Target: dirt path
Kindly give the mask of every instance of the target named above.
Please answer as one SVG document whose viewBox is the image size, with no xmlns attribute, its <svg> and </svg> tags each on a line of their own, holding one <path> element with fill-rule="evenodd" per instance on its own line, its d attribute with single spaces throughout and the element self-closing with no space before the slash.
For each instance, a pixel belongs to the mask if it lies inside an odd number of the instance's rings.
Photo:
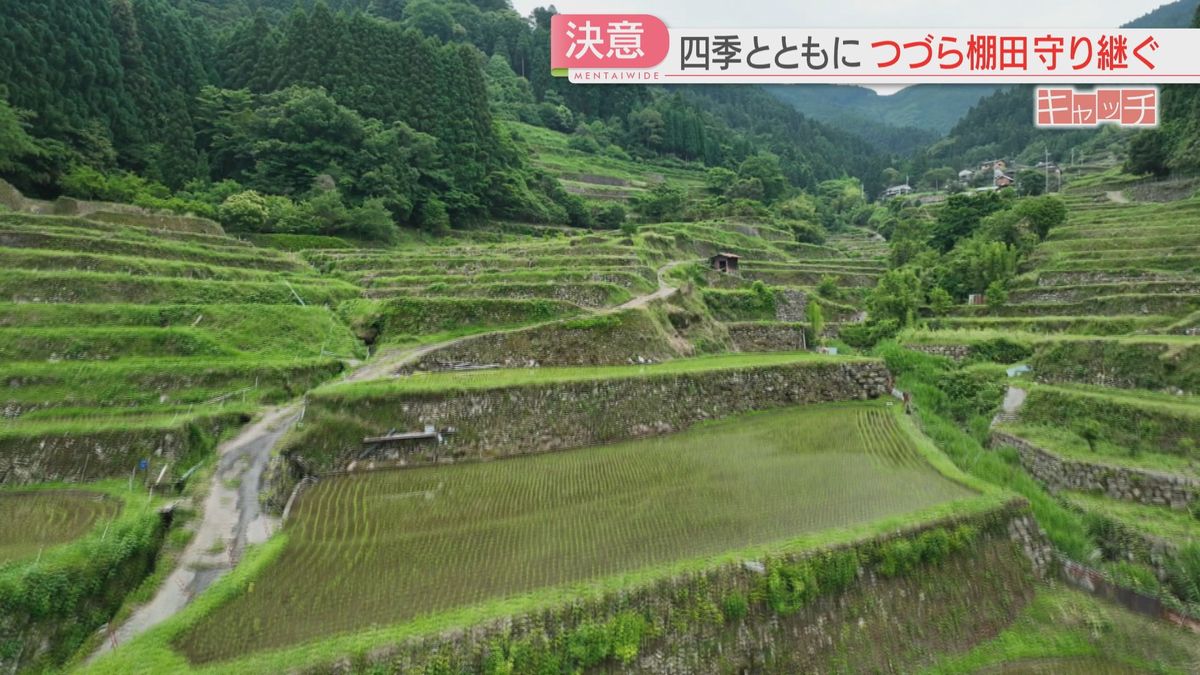
<svg viewBox="0 0 1200 675">
<path fill-rule="evenodd" d="M 395 348 L 377 353 L 367 363 L 356 369 L 343 379 L 348 382 L 364 381 L 395 376 L 397 370 L 431 353 L 483 335 L 492 335 L 523 331 L 554 323 L 559 320 L 555 320 L 542 323 L 479 333 L 421 346 L 406 348 Z M 663 266 L 657 270 L 658 287 L 654 292 L 636 297 L 619 306 L 589 310 L 590 315 L 599 315 L 610 314 L 626 310 L 643 308 L 657 300 L 667 298 L 678 289 L 669 283 L 666 277 L 667 272 L 678 266 L 693 261 L 674 261 Z"/>
<path fill-rule="evenodd" d="M 238 435 L 218 448 L 218 463 L 195 535 L 152 600 L 136 609 L 129 619 L 115 630 L 115 642 L 119 646 L 174 615 L 235 566 L 247 545 L 265 542 L 278 526 L 277 520 L 261 512 L 258 499 L 263 475 L 270 460 L 272 450 L 282 437 L 301 417 L 301 402 L 297 401 L 285 406 L 267 409 L 261 419 L 241 430 Z M 432 352 L 478 336 L 478 334 L 416 347 L 388 350 L 355 367 L 343 380 L 349 382 L 393 377 L 398 369 Z M 686 261 L 668 263 L 658 270 L 658 289 L 652 293 L 637 297 L 617 307 L 595 310 L 593 314 L 604 314 L 646 306 L 655 300 L 667 297 L 677 289 L 666 281 L 666 272 Z M 107 638 L 88 661 L 92 661 L 113 649 L 113 640 Z M 528 330 L 536 325 L 490 332 L 499 333 Z"/>
<path fill-rule="evenodd" d="M 666 273 L 675 267 L 693 261 L 675 261 L 665 265 L 657 270 L 658 289 L 652 293 L 637 297 L 617 307 L 601 311 L 600 313 L 608 313 L 630 309 L 643 308 L 657 300 L 667 298 L 676 291 L 677 287 L 670 285 L 666 278 Z"/>
<path fill-rule="evenodd" d="M 239 435 L 218 447 L 218 463 L 204 504 L 202 517 L 191 543 L 186 547 L 176 565 L 151 601 L 135 610 L 128 620 L 114 631 L 116 644 L 122 644 L 177 613 L 197 595 L 234 567 L 247 545 L 265 542 L 277 527 L 276 520 L 260 511 L 259 493 L 263 473 L 269 461 L 273 447 L 300 417 L 300 402 L 268 409 L 258 421 L 241 430 Z M 114 641 L 107 638 L 91 659 L 96 658 L 112 649 Z"/>
<path fill-rule="evenodd" d="M 1013 422 L 1017 420 L 1021 409 L 1027 396 L 1027 390 L 1009 385 L 1006 391 L 1001 410 L 992 420 L 992 426 L 1006 422 Z"/>
<path fill-rule="evenodd" d="M 431 353 L 483 335 L 493 335 L 527 330 L 554 322 L 558 320 L 535 324 L 468 335 L 448 340 L 415 347 L 387 349 L 376 354 L 367 362 L 343 378 L 344 382 L 359 382 L 396 376 L 396 371 L 404 366 L 416 361 Z"/>
<path fill-rule="evenodd" d="M 1105 193 L 1107 198 L 1112 202 L 1122 204 L 1130 203 L 1130 201 L 1123 192 L 1118 190 L 1119 191 L 1108 191 Z"/>
</svg>

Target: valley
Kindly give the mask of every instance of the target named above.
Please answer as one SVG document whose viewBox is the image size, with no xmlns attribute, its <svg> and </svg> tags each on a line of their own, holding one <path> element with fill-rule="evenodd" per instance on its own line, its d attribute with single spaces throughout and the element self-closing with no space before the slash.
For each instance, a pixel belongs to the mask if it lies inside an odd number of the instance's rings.
<svg viewBox="0 0 1200 675">
<path fill-rule="evenodd" d="M 733 86 L 575 85 L 548 67 L 553 6 L 520 15 L 507 0 L 85 0 L 0 5 L 0 667 L 10 672 L 463 674 L 640 673 L 1194 673 L 1200 668 L 1200 92 L 1195 85 L 1163 86 L 1159 128 L 1036 129 L 1029 87 L 914 88 L 886 101 L 860 91 Z M 1180 26 L 1195 0 L 1180 0 L 1138 20 Z"/>
</svg>

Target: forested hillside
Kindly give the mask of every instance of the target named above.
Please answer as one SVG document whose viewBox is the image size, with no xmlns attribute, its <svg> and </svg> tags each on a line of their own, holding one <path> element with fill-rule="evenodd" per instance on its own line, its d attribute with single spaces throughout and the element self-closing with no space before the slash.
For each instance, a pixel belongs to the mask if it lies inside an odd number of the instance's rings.
<svg viewBox="0 0 1200 675">
<path fill-rule="evenodd" d="M 1046 130 L 1035 128 L 1032 115 L 1033 87 L 1029 85 L 1004 89 L 979 101 L 953 127 L 945 138 L 931 145 L 914 160 L 913 174 L 918 174 L 938 166 L 968 164 L 999 158 L 1015 158 L 1030 164 L 1040 160 L 1048 152 L 1052 159 L 1060 161 L 1069 156 L 1072 148 L 1094 153 L 1119 146 L 1123 154 L 1128 135 L 1111 128 L 1076 130 Z M 1194 126 L 1190 133 L 1183 129 L 1188 123 L 1177 121 L 1167 133 L 1168 139 L 1153 135 L 1142 135 L 1139 142 L 1143 144 L 1141 155 L 1150 155 L 1147 166 L 1131 167 L 1137 173 L 1169 171 L 1168 164 L 1177 169 L 1188 168 L 1189 157 L 1195 156 L 1194 147 L 1180 139 L 1184 136 L 1196 137 Z M 1191 0 L 1178 0 L 1127 24 L 1126 28 L 1181 28 L 1190 26 L 1199 6 Z M 1164 118 L 1188 119 L 1190 96 L 1186 93 L 1195 87 L 1168 85 L 1163 88 L 1164 94 L 1162 102 Z"/>
<path fill-rule="evenodd" d="M 1177 1 L 1165 4 L 1127 24 L 1127 28 L 1183 27 L 1187 26 L 1194 14 L 1200 6 L 1200 0 L 1175 0 Z"/>
<path fill-rule="evenodd" d="M 522 18 L 503 0 L 389 2 L 385 0 L 284 1 L 42 0 L 0 7 L 6 29 L 0 35 L 0 127 L 6 130 L 0 150 L 0 174 L 28 194 L 126 201 L 216 218 L 233 230 L 315 233 L 390 240 L 401 226 L 436 231 L 495 219 L 593 226 L 601 209 L 564 189 L 555 176 L 532 166 L 526 148 L 500 121 L 508 119 L 571 134 L 572 142 L 649 164 L 741 171 L 744 164 L 776 166 L 791 190 L 850 175 L 861 177 L 873 192 L 887 160 L 863 140 L 807 119 L 754 87 L 672 91 L 642 87 L 576 87 L 550 74 L 548 9 Z M 759 188 L 747 195 L 767 203 Z"/>
<path fill-rule="evenodd" d="M 880 95 L 868 88 L 854 85 L 772 85 L 765 88 L 773 95 L 805 115 L 845 131 L 859 135 L 883 152 L 909 155 L 934 143 L 957 123 L 968 109 L 984 97 L 996 92 L 998 87 L 991 85 L 948 85 L 928 84 L 911 86 L 890 95 Z"/>
<path fill-rule="evenodd" d="M 1162 87 L 1161 113 L 1162 117 L 1160 128 L 1140 133 L 1131 143 L 1129 161 L 1126 168 L 1131 172 L 1164 175 L 1174 172 L 1193 173 L 1200 171 L 1200 85 L 1175 85 Z M 1196 9 L 1192 26 L 1200 29 L 1200 4 Z"/>
<path fill-rule="evenodd" d="M 592 673 L 1027 672 L 1196 672 L 1199 661 L 1200 537 L 1200 182 L 1200 86 L 1167 88 L 1161 130 L 1034 130 L 1029 88 L 1001 91 L 962 116 L 947 109 L 968 89 L 914 90 L 931 101 L 889 121 L 954 128 L 945 140 L 858 119 L 860 134 L 811 119 L 760 87 L 577 86 L 550 74 L 548 8 L 521 17 L 505 0 L 11 0 L 0 4 L 0 593 L 0 671 L 111 673 Z"/>
<path fill-rule="evenodd" d="M 1085 143 L 1089 151 L 1106 150 L 1116 142 L 1124 152 L 1123 139 L 1102 136 L 1097 132 L 1038 131 L 1031 120 L 1032 88 L 983 85 L 947 85 L 929 84 L 908 87 L 890 96 L 881 96 L 865 87 L 844 85 L 779 85 L 767 87 L 771 94 L 808 116 L 861 137 L 883 152 L 915 158 L 907 172 L 916 177 L 941 167 L 967 165 L 1002 157 L 1017 158 L 1032 164 L 1048 153 L 1059 160 Z M 1122 26 L 1128 28 L 1181 28 L 1189 26 L 1199 3 L 1195 0 L 1176 0 Z M 1160 155 L 1169 152 L 1154 139 L 1147 139 L 1147 150 Z M 1174 164 L 1182 166 L 1188 147 L 1180 148 Z M 1164 162 L 1144 170 L 1166 170 Z"/>
<path fill-rule="evenodd" d="M 1065 130 L 1059 129 L 1039 129 L 1033 123 L 1034 85 L 1023 85 L 1000 91 L 983 100 L 969 111 L 954 127 L 946 138 L 931 146 L 918 161 L 927 160 L 930 166 L 969 164 L 998 158 L 1017 157 L 1024 154 L 1041 157 L 1047 150 L 1055 159 L 1070 154 L 1070 149 L 1081 145 L 1099 134 L 1096 129 Z"/>
</svg>

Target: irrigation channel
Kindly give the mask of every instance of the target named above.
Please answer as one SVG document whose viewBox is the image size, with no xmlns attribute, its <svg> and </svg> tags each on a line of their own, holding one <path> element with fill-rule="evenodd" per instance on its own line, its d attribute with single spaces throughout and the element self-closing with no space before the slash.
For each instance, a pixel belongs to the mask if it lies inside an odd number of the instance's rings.
<svg viewBox="0 0 1200 675">
<path fill-rule="evenodd" d="M 261 417 L 218 448 L 218 466 L 214 472 L 195 535 L 176 562 L 176 566 L 149 602 L 137 608 L 122 625 L 109 628 L 109 635 L 88 661 L 95 659 L 175 615 L 236 565 L 247 545 L 265 542 L 279 526 L 278 520 L 262 512 L 259 503 L 262 478 L 277 442 L 303 417 L 303 401 L 295 401 L 284 406 L 266 409 Z M 478 336 L 472 335 L 422 346 L 386 351 L 359 365 L 344 377 L 345 382 L 395 377 L 396 371 L 430 353 Z M 593 314 L 599 315 L 643 307 L 656 300 L 668 297 L 678 289 L 668 283 L 666 272 L 689 261 L 674 261 L 658 269 L 658 287 L 654 292 L 634 298 L 620 306 L 595 310 Z M 529 325 L 492 333 L 529 330 Z"/>
</svg>

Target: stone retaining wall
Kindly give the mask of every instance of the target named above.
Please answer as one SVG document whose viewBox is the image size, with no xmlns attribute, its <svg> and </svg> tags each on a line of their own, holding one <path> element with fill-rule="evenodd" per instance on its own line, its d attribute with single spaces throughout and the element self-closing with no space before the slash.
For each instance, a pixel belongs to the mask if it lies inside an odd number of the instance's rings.
<svg viewBox="0 0 1200 675">
<path fill-rule="evenodd" d="M 1116 584 L 1104 572 L 1086 566 L 1074 561 L 1064 560 L 1060 566 L 1061 572 L 1060 576 L 1068 585 L 1094 596 L 1122 606 L 1139 614 L 1176 625 L 1193 633 L 1200 634 L 1200 619 L 1185 614 L 1165 604 L 1161 598 L 1146 595 L 1134 590 Z"/>
<path fill-rule="evenodd" d="M 904 344 L 905 348 L 909 350 L 937 356 L 947 357 L 955 361 L 961 361 L 969 357 L 971 353 L 971 345 L 939 344 Z"/>
<path fill-rule="evenodd" d="M 743 352 L 799 351 L 807 348 L 806 326 L 802 323 L 741 322 L 725 324 L 736 349 Z"/>
<path fill-rule="evenodd" d="M 1085 462 L 1067 459 L 1017 436 L 1000 431 L 992 431 L 991 447 L 1010 446 L 1017 450 L 1023 466 L 1030 474 L 1053 490 L 1067 490 L 1105 493 L 1112 498 L 1158 506 L 1169 506 L 1176 510 L 1186 509 L 1191 501 L 1200 495 L 1200 481 L 1183 476 L 1140 469 Z"/>
<path fill-rule="evenodd" d="M 71 433 L 35 433 L 27 435 L 16 433 L 0 436 L 0 485 L 21 485 L 48 482 L 87 482 L 110 478 L 126 478 L 142 459 L 149 459 L 147 471 L 139 473 L 139 481 L 149 475 L 152 481 L 163 467 L 169 466 L 165 482 L 191 467 L 179 465 L 184 458 L 197 458 L 212 451 L 220 434 L 226 429 L 237 427 L 248 420 L 242 413 L 225 413 L 184 421 L 177 425 L 160 429 L 152 428 L 111 429 Z"/>
<path fill-rule="evenodd" d="M 1134 283 L 1145 282 L 1170 281 L 1178 279 L 1177 275 L 1163 274 L 1151 272 L 1130 272 L 1120 273 L 1089 271 L 1060 271 L 1056 272 L 1041 272 L 1037 277 L 1036 285 L 1042 287 L 1100 284 Z"/>
<path fill-rule="evenodd" d="M 412 287 L 395 290 L 384 289 L 366 293 L 367 297 L 385 297 L 410 295 L 424 297 L 492 298 L 514 300 L 555 300 L 589 308 L 598 308 L 611 306 L 631 296 L 624 293 L 621 287 L 604 282 L 502 283 L 491 284 L 431 285 L 424 287 Z"/>
<path fill-rule="evenodd" d="M 770 286 L 800 286 L 815 287 L 827 278 L 833 278 L 841 289 L 853 288 L 873 288 L 878 281 L 879 274 L 852 271 L 836 272 L 816 272 L 812 271 L 779 269 L 781 270 L 742 270 L 742 276 L 748 281 L 761 281 Z"/>
<path fill-rule="evenodd" d="M 872 399 L 889 393 L 893 379 L 881 360 L 861 360 L 800 362 L 769 366 L 513 386 L 479 390 L 389 393 L 341 398 L 335 392 L 310 395 L 305 429 L 284 452 L 307 473 L 320 473 L 345 467 L 362 453 L 362 439 L 398 430 L 453 427 L 456 433 L 432 456 L 423 452 L 410 457 L 414 463 L 503 457 L 567 449 L 676 432 L 700 422 L 757 410 L 812 403 Z"/>
<path fill-rule="evenodd" d="M 775 293 L 776 303 L 776 320 L 780 322 L 803 322 L 806 318 L 808 296 L 806 292 L 793 289 L 776 289 Z"/>
<path fill-rule="evenodd" d="M 1084 302 L 1107 291 L 1102 287 L 1089 286 L 1075 287 L 1040 287 L 1010 291 L 1008 301 L 1014 304 L 1060 304 Z M 1138 286 L 1131 282 L 1124 292 L 1129 293 L 1149 292 L 1167 294 L 1194 295 L 1200 292 L 1200 284 L 1184 282 L 1171 283 L 1161 282 L 1148 282 L 1158 284 L 1154 286 Z"/>
<path fill-rule="evenodd" d="M 402 372 L 451 370 L 455 368 L 493 366 L 506 367 L 557 367 L 618 365 L 661 362 L 680 356 L 668 341 L 664 331 L 645 310 L 629 310 L 617 314 L 566 321 L 514 331 L 490 333 L 468 338 L 428 353 L 403 368 Z"/>
<path fill-rule="evenodd" d="M 1024 512 L 1014 516 L 1008 525 L 1008 531 L 1009 537 L 1020 545 L 1023 553 L 1030 562 L 1035 574 L 1042 579 L 1046 579 L 1052 576 L 1057 564 L 1053 546 L 1045 532 L 1037 522 L 1032 513 Z"/>
</svg>

